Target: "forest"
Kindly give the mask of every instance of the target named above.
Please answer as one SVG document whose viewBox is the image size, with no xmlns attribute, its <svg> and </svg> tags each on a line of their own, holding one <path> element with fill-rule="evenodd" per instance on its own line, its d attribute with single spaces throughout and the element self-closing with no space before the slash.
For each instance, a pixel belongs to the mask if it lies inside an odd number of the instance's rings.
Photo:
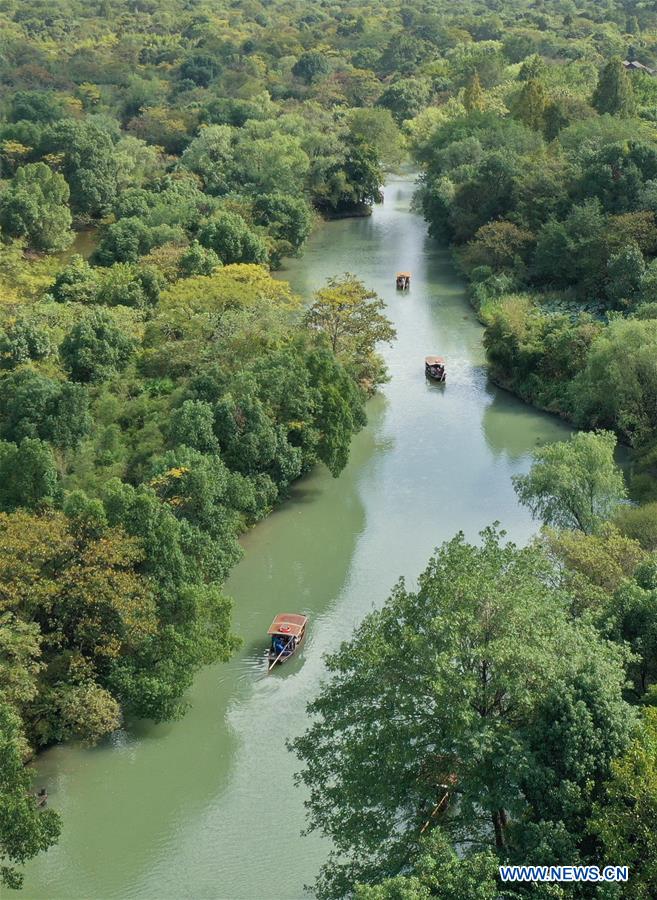
<svg viewBox="0 0 657 900">
<path fill-rule="evenodd" d="M 200 667 L 229 659 L 239 644 L 223 584 L 242 552 L 238 538 L 287 496 L 292 483 L 321 463 L 337 477 L 347 464 L 351 439 L 366 423 L 366 401 L 388 377 L 376 347 L 396 337 L 381 300 L 354 275 L 336 273 L 305 303 L 276 272 L 326 219 L 368 215 L 381 198 L 386 173 L 404 165 L 420 172 L 416 202 L 435 241 L 450 245 L 484 332 L 490 374 L 494 382 L 583 429 L 570 441 L 536 451 L 532 470 L 514 483 L 519 499 L 545 528 L 529 547 L 518 547 L 494 524 L 474 547 L 460 535 L 437 550 L 414 592 L 401 584 L 328 662 L 328 679 L 310 708 L 314 723 L 291 747 L 305 765 L 298 778 L 309 791 L 309 827 L 330 835 L 337 852 L 318 876 L 317 895 L 365 900 L 487 900 L 504 896 L 649 898 L 657 894 L 654 835 L 657 813 L 657 6 L 649 0 L 414 0 L 237 0 L 1 0 L 0 22 L 0 880 L 8 888 L 22 887 L 21 865 L 56 842 L 62 825 L 56 809 L 37 807 L 28 762 L 40 750 L 69 739 L 94 744 L 132 718 L 166 721 L 184 715 L 186 693 Z M 629 886 L 499 886 L 499 861 L 628 864 L 633 872 Z M 442 788 L 455 797 L 449 817 L 433 817 Z M 618 441 L 630 449 L 626 477 L 614 461 Z"/>
</svg>

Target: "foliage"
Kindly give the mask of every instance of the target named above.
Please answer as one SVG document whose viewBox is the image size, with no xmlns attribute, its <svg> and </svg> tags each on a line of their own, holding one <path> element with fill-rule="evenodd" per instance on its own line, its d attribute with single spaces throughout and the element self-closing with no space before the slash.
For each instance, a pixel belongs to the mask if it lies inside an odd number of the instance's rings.
<svg viewBox="0 0 657 900">
<path fill-rule="evenodd" d="M 612 764 L 612 775 L 605 787 L 605 798 L 595 807 L 591 826 L 598 834 L 603 844 L 605 861 L 622 858 L 632 873 L 631 882 L 624 888 L 621 896 L 647 898 L 653 896 L 657 887 L 657 875 L 653 836 L 657 813 L 657 710 L 650 708 L 645 711 L 644 716 L 635 738 L 624 754 Z"/>
<path fill-rule="evenodd" d="M 21 888 L 24 876 L 14 867 L 27 861 L 56 843 L 60 830 L 60 819 L 53 810 L 39 810 L 35 798 L 30 791 L 32 779 L 29 772 L 24 766 L 25 741 L 21 729 L 20 718 L 7 702 L 0 698 L 0 882 L 7 888 Z"/>
<path fill-rule="evenodd" d="M 62 360 L 73 381 L 86 382 L 105 379 L 125 368 L 133 350 L 133 341 L 123 332 L 109 313 L 98 309 L 85 315 L 66 336 L 60 348 Z"/>
<path fill-rule="evenodd" d="M 621 697 L 624 680 L 622 653 L 568 614 L 568 595 L 554 586 L 556 573 L 538 547 L 520 549 L 504 542 L 497 530 L 484 531 L 481 546 L 468 545 L 461 534 L 440 548 L 420 578 L 417 592 L 410 592 L 401 581 L 384 607 L 366 617 L 352 639 L 327 658 L 329 678 L 309 708 L 312 724 L 292 745 L 305 765 L 299 777 L 309 790 L 309 826 L 331 837 L 335 847 L 317 885 L 320 896 L 342 896 L 353 882 L 376 883 L 395 876 L 422 851 L 421 831 L 440 829 L 456 844 L 489 847 L 503 858 L 549 862 L 580 858 L 586 854 L 585 823 L 614 757 L 626 747 L 633 714 Z M 466 863 L 460 878 L 471 878 L 477 864 L 486 871 L 486 857 Z M 449 816 L 435 814 L 445 793 L 452 798 Z"/>
<path fill-rule="evenodd" d="M 385 379 L 385 370 L 375 351 L 379 342 L 390 342 L 396 337 L 396 332 L 383 312 L 385 306 L 375 293 L 367 290 L 361 281 L 349 273 L 339 278 L 330 278 L 326 286 L 316 292 L 313 303 L 306 313 L 305 320 L 309 328 L 325 336 L 334 354 L 344 359 L 355 372 L 359 381 L 372 387 Z"/>
<path fill-rule="evenodd" d="M 613 433 L 600 431 L 595 433 L 575 433 L 568 442 L 560 442 L 543 447 L 534 452 L 532 468 L 527 475 L 515 475 L 513 480 L 520 502 L 528 506 L 534 516 L 541 519 L 544 524 L 580 530 L 587 534 L 595 532 L 603 521 L 609 518 L 626 494 L 623 476 L 614 461 L 616 439 Z"/>
<path fill-rule="evenodd" d="M 16 238 L 25 238 L 29 245 L 37 250 L 60 250 L 68 246 L 74 238 L 71 229 L 71 215 L 68 207 L 69 189 L 63 176 L 50 170 L 44 163 L 40 162 L 19 167 L 9 187 L 0 197 L 0 226 L 7 235 Z"/>
</svg>

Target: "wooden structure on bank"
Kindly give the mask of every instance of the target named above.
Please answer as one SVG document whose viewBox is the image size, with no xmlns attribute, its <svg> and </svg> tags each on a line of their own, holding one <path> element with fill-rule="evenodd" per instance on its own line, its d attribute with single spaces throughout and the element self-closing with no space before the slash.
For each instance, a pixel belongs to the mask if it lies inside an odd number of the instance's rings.
<svg viewBox="0 0 657 900">
<path fill-rule="evenodd" d="M 439 383 L 444 383 L 446 380 L 446 371 L 444 358 L 440 356 L 427 356 L 425 359 L 425 376 Z"/>
<path fill-rule="evenodd" d="M 285 662 L 294 655 L 304 640 L 308 619 L 305 615 L 283 613 L 275 617 L 268 631 L 271 641 L 268 653 L 268 672 L 272 671 L 275 666 Z"/>
<path fill-rule="evenodd" d="M 399 290 L 407 290 L 410 288 L 411 272 L 396 272 L 396 288 Z"/>
</svg>

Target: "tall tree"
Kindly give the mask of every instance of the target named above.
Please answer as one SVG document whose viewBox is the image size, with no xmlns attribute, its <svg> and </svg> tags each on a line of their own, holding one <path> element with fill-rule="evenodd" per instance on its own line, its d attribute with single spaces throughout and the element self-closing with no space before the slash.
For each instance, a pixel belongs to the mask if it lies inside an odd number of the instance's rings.
<svg viewBox="0 0 657 900">
<path fill-rule="evenodd" d="M 621 697 L 624 683 L 623 652 L 601 640 L 591 628 L 570 618 L 567 596 L 554 586 L 556 572 L 538 547 L 518 549 L 493 528 L 483 532 L 481 546 L 468 545 L 461 534 L 440 548 L 420 578 L 418 592 L 410 592 L 401 581 L 384 607 L 366 617 L 351 640 L 327 659 L 329 678 L 309 708 L 312 724 L 292 745 L 305 766 L 298 778 L 308 787 L 309 826 L 330 836 L 336 846 L 317 884 L 320 897 L 342 897 L 356 881 L 373 882 L 400 874 L 418 851 L 421 835 L 439 824 L 457 845 L 495 848 L 504 858 L 526 850 L 520 843 L 528 823 L 535 823 L 532 859 L 568 859 L 581 840 L 581 821 L 591 803 L 590 782 L 607 775 L 610 759 L 625 747 L 632 714 Z M 578 801 L 577 816 L 549 808 L 539 785 L 561 785 L 565 779 L 572 783 L 565 793 Z M 545 739 L 557 710 L 562 723 L 561 742 L 552 740 L 552 753 L 544 754 Z M 581 678 L 590 678 L 586 692 L 591 713 L 581 709 Z M 438 815 L 446 793 L 453 800 L 449 816 Z M 554 834 L 566 835 L 560 850 Z M 578 752 L 587 752 L 578 768 Z"/>
<path fill-rule="evenodd" d="M 630 868 L 630 882 L 622 886 L 620 896 L 631 900 L 649 900 L 657 895 L 657 855 L 654 836 L 657 825 L 657 710 L 650 708 L 645 711 L 643 721 L 630 747 L 612 766 L 612 776 L 605 786 L 604 798 L 595 808 L 591 826 L 603 842 L 604 859 L 607 864 L 617 864 L 621 861 Z"/>
<path fill-rule="evenodd" d="M 467 112 L 482 111 L 484 104 L 484 93 L 477 71 L 470 78 L 464 90 L 463 99 L 463 104 Z"/>
<path fill-rule="evenodd" d="M 617 57 L 609 61 L 600 73 L 598 83 L 593 94 L 592 103 L 600 114 L 608 114 L 626 117 L 633 115 L 635 111 L 635 103 L 634 90 L 630 78 L 624 68 L 621 59 Z"/>
<path fill-rule="evenodd" d="M 627 496 L 623 475 L 614 460 L 614 451 L 617 443 L 615 435 L 610 432 L 599 431 L 595 433 L 578 432 L 569 441 L 552 444 L 534 451 L 531 471 L 526 475 L 513 476 L 513 483 L 521 503 L 527 505 L 533 514 L 547 525 L 578 529 L 586 533 L 594 533 L 604 520 L 608 519 L 616 507 Z"/>
<path fill-rule="evenodd" d="M 70 245 L 73 239 L 71 214 L 68 206 L 69 188 L 63 176 L 53 171 L 43 162 L 25 165 L 18 169 L 8 188 L 0 198 L 0 226 L 8 236 L 25 238 L 30 246 L 38 250 L 60 250 Z"/>
<path fill-rule="evenodd" d="M 385 376 L 382 364 L 375 354 L 376 345 L 384 341 L 389 343 L 396 337 L 396 332 L 388 318 L 384 315 L 385 304 L 374 292 L 366 289 L 363 283 L 353 275 L 347 273 L 343 276 L 329 279 L 327 285 L 315 293 L 313 303 L 306 313 L 305 322 L 310 329 L 325 335 L 333 352 L 353 366 L 360 381 L 375 383 L 384 380 Z"/>
</svg>

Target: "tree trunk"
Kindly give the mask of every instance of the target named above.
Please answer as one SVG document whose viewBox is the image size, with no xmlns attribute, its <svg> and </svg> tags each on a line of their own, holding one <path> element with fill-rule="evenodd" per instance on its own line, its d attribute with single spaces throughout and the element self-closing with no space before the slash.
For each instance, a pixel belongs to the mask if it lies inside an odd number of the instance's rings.
<svg viewBox="0 0 657 900">
<path fill-rule="evenodd" d="M 506 848 L 506 835 L 505 833 L 508 822 L 507 816 L 504 809 L 499 809 L 492 813 L 492 821 L 494 826 L 496 847 L 499 851 Z"/>
</svg>

